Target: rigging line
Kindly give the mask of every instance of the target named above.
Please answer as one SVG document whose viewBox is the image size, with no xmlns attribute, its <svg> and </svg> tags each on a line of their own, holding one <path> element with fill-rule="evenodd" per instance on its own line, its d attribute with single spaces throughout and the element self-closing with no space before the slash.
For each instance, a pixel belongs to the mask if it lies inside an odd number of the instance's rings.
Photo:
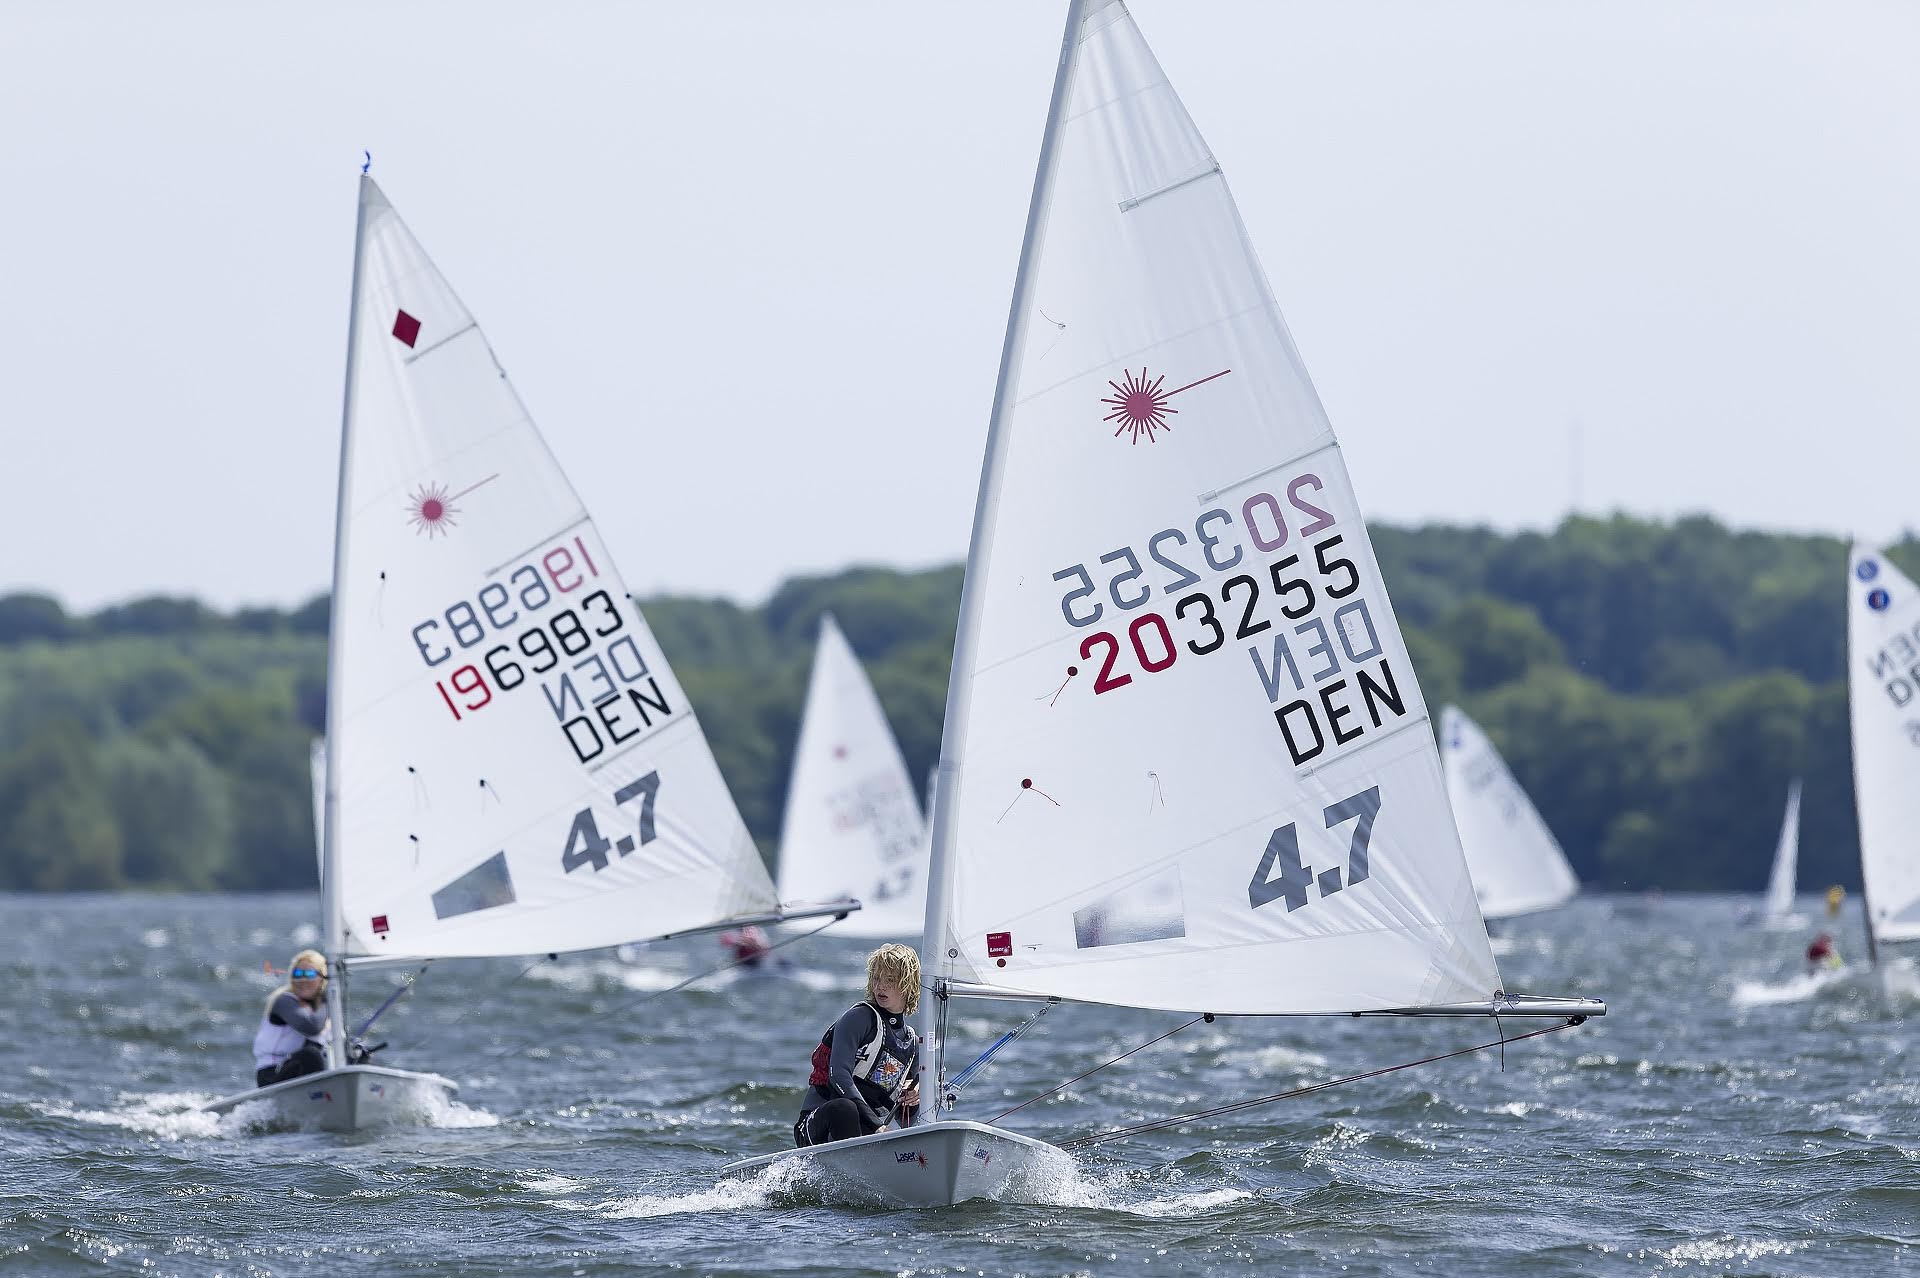
<svg viewBox="0 0 1920 1278">
<path fill-rule="evenodd" d="M 727 961 L 716 967 L 693 975 L 674 985 L 649 993 L 637 1002 L 644 1003 L 676 991 L 705 978 L 745 965 L 746 959 L 736 958 Z M 760 958 L 793 944 L 806 940 L 841 920 L 843 915 L 830 918 L 809 931 L 774 943 L 760 953 Z"/>
<path fill-rule="evenodd" d="M 742 965 L 745 960 L 733 959 L 709 970 L 697 973 L 672 986 L 648 993 L 637 1001 L 643 1004 L 663 995 L 674 992 L 705 978 Z M 806 932 L 774 943 L 761 953 L 762 957 L 775 951 L 807 939 L 837 922 L 844 916 L 836 916 Z M 558 954 L 547 954 L 528 966 L 508 985 L 514 984 L 544 962 L 557 960 Z M 482 1059 L 492 1060 L 511 1052 L 521 1050 L 517 1045 L 510 1045 Z"/>
<path fill-rule="evenodd" d="M 1004 1034 L 990 1046 L 973 1062 L 957 1073 L 947 1085 L 947 1092 L 955 1099 L 977 1072 L 984 1068 L 1000 1050 L 1026 1033 L 1038 1020 L 1060 1003 L 1058 999 L 1051 999 L 1022 1023 Z"/>
<path fill-rule="evenodd" d="M 351 1033 L 351 1037 L 356 1039 L 364 1037 L 375 1022 L 402 997 L 410 991 L 416 981 L 423 975 L 433 960 L 428 958 L 417 971 L 404 977 L 402 983 Z"/>
<path fill-rule="evenodd" d="M 496 996 L 522 980 L 543 963 L 556 961 L 558 956 L 557 952 L 543 955 L 526 966 L 518 975 L 495 992 Z M 484 1056 L 483 1061 L 493 1061 L 512 1052 L 522 1050 L 518 1044 L 510 1044 Z"/>
<path fill-rule="evenodd" d="M 1404 1063 L 1333 1079 L 1284 1092 L 1121 1128 L 1087 1135 L 1061 1142 L 1059 1148 L 1073 1149 L 1140 1134 L 1200 1119 L 1224 1115 L 1403 1070 L 1497 1047 L 1561 1031 L 1583 1023 L 1585 1017 L 1572 1017 L 1562 1024 L 1535 1030 Z"/>
<path fill-rule="evenodd" d="M 1213 1013 L 1205 1013 L 1094 1068 L 1086 1071 L 990 1119 L 988 1123 L 996 1123 L 1029 1105 L 1056 1094 L 1075 1083 L 1114 1064 L 1139 1051 L 1163 1041 L 1202 1021 L 1211 1022 L 1215 1019 Z"/>
</svg>

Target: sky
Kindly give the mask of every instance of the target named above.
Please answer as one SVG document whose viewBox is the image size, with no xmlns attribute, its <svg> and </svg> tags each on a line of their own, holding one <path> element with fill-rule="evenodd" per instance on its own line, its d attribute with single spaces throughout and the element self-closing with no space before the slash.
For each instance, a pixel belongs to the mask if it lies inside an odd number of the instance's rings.
<svg viewBox="0 0 1920 1278">
<path fill-rule="evenodd" d="M 0 492 L 0 591 L 49 590 L 77 610 L 161 592 L 226 606 L 299 603 L 327 587 L 357 175 L 365 150 L 387 194 L 475 316 L 619 560 L 630 590 L 762 599 L 786 577 L 867 562 L 919 567 L 964 557 L 999 352 L 1065 5 L 1041 0 L 495 4 L 468 0 L 290 5 L 43 1 L 12 6 L 0 31 L 0 353 L 6 383 Z M 1550 528 L 1572 509 L 1663 517 L 1703 511 L 1736 526 L 1893 539 L 1920 520 L 1920 6 L 1859 0 L 1622 0 L 1604 5 L 1405 0 L 1134 0 L 1135 16 L 1225 171 L 1372 520 Z"/>
</svg>

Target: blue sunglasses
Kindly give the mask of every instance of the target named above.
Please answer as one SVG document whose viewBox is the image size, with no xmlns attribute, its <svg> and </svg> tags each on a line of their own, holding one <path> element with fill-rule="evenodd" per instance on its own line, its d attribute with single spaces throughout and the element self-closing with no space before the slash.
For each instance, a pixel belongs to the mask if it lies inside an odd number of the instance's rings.
<svg viewBox="0 0 1920 1278">
<path fill-rule="evenodd" d="M 313 968 L 296 967 L 290 970 L 290 976 L 295 979 L 300 979 L 321 977 L 325 974 Z"/>
</svg>

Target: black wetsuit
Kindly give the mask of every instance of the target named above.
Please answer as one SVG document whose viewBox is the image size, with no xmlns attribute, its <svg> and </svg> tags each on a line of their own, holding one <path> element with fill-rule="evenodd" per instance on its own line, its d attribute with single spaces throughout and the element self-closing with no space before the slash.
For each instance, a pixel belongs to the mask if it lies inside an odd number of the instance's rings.
<svg viewBox="0 0 1920 1278">
<path fill-rule="evenodd" d="M 256 1070 L 256 1086 L 260 1087 L 323 1071 L 327 1068 L 326 1050 L 322 1039 L 328 1020 L 326 1007 L 311 1008 L 290 992 L 283 992 L 270 1004 L 267 1020 L 273 1024 L 286 1026 L 305 1037 L 307 1041 L 277 1066 L 262 1067 Z"/>
<path fill-rule="evenodd" d="M 872 1134 L 897 1116 L 892 1087 L 881 1079 L 904 1079 L 903 1091 L 918 1075 L 920 1040 L 903 1016 L 883 1013 L 871 1003 L 862 1002 L 851 1007 L 823 1037 L 823 1045 L 831 1045 L 823 1082 L 813 1082 L 822 1073 L 817 1067 L 808 1085 L 794 1130 L 797 1147 Z M 870 1078 L 856 1078 L 853 1072 L 861 1050 L 874 1036 L 877 1018 L 885 1016 L 885 1031 Z"/>
</svg>

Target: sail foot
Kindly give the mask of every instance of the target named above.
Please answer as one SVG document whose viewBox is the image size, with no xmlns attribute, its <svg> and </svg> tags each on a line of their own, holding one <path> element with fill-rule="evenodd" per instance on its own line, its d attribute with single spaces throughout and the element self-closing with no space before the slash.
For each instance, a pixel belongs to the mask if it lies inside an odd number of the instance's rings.
<svg viewBox="0 0 1920 1278">
<path fill-rule="evenodd" d="M 1351 1016 L 1521 1016 L 1562 1017 L 1580 1020 L 1608 1014 L 1605 1000 L 1591 998 L 1514 995 L 1499 995 L 1491 999 L 1401 1009 L 1355 1012 Z"/>
</svg>

